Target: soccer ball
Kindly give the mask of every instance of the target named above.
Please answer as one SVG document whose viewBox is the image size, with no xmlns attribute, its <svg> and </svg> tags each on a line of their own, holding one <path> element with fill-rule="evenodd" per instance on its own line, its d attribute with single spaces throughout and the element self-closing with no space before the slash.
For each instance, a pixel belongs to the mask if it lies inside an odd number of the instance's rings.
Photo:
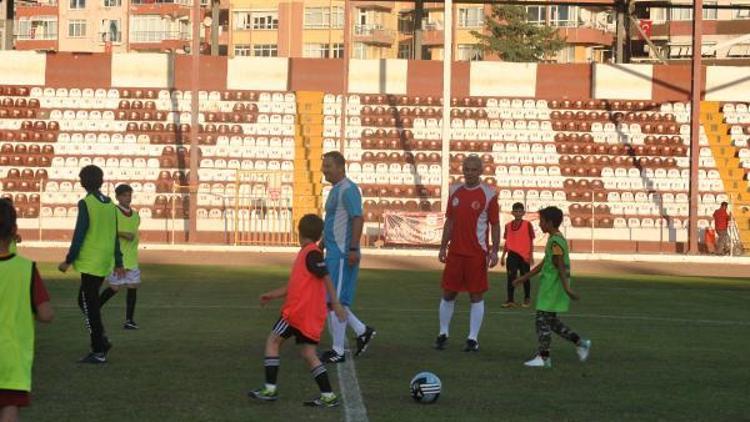
<svg viewBox="0 0 750 422">
<path fill-rule="evenodd" d="M 422 403 L 433 403 L 437 401 L 441 391 L 441 381 L 436 375 L 430 372 L 420 372 L 411 380 L 410 385 L 411 396 L 413 397 L 415 401 Z"/>
</svg>

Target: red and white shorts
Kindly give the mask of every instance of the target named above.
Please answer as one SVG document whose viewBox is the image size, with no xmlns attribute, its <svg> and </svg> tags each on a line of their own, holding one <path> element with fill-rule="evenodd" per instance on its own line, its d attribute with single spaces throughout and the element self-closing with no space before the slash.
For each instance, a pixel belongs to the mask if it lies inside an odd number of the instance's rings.
<svg viewBox="0 0 750 422">
<path fill-rule="evenodd" d="M 442 279 L 442 288 L 447 291 L 458 292 L 483 293 L 488 290 L 488 259 L 485 254 L 468 256 L 452 254 L 449 252 L 447 257 Z"/>
</svg>

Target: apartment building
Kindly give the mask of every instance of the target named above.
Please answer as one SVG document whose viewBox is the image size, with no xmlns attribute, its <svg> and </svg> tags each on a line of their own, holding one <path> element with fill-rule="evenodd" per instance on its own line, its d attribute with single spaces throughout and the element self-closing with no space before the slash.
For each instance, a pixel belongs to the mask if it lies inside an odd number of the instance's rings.
<svg viewBox="0 0 750 422">
<path fill-rule="evenodd" d="M 12 49 L 13 36 L 12 35 L 13 13 L 14 8 L 12 0 L 0 0 L 0 50 Z"/>
<path fill-rule="evenodd" d="M 0 46 L 14 42 L 14 48 L 21 50 L 93 52 L 144 51 L 190 53 L 192 34 L 192 0 L 20 0 L 15 7 L 8 7 L 10 0 L 0 0 Z M 218 54 L 229 55 L 337 58 L 344 55 L 344 0 L 200 0 L 201 50 L 209 53 L 212 38 L 218 40 Z M 351 57 L 364 59 L 397 58 L 439 60 L 443 58 L 444 16 L 443 3 L 425 2 L 419 31 L 416 31 L 415 5 L 411 2 L 358 1 L 349 3 L 351 17 Z M 548 5 L 530 4 L 525 6 L 528 22 L 556 27 L 568 44 L 553 60 L 562 63 L 604 62 L 611 59 L 615 33 L 614 14 L 612 8 L 577 5 Z M 725 6 L 740 5 L 746 8 L 704 10 L 704 54 L 708 59 L 723 60 L 750 59 L 750 0 L 705 0 L 705 4 Z M 691 27 L 692 11 L 688 8 L 666 8 L 663 1 L 633 0 L 636 15 L 648 28 L 652 40 L 662 57 L 676 61 L 689 59 L 691 52 Z M 491 12 L 491 4 L 458 3 L 453 8 L 453 58 L 460 61 L 498 59 L 476 48 L 478 41 L 471 31 L 485 32 L 485 21 Z M 654 61 L 658 55 L 638 34 L 630 31 L 630 55 L 634 61 Z M 16 9 L 12 26 L 3 16 Z M 675 4 L 691 5 L 690 0 L 670 0 Z"/>
<path fill-rule="evenodd" d="M 18 4 L 16 10 L 15 49 L 22 50 L 91 52 L 128 52 L 132 51 L 188 53 L 191 46 L 193 13 L 191 0 L 58 0 L 43 0 Z M 201 38 L 205 41 L 201 48 L 207 51 L 211 33 L 211 4 L 202 3 L 201 14 L 198 18 L 201 22 Z M 219 43 L 224 45 L 225 52 L 228 38 L 228 24 L 218 25 Z M 228 2 L 224 2 L 224 17 L 228 16 Z"/>
<path fill-rule="evenodd" d="M 750 59 L 750 6 L 750 0 L 704 0 L 702 54 L 707 61 L 728 62 Z M 688 7 L 651 7 L 652 1 L 635 1 L 636 13 L 642 25 L 650 29 L 650 39 L 657 48 L 662 57 L 668 61 L 688 61 L 692 54 L 692 26 L 693 12 L 691 7 L 694 2 L 685 0 L 670 0 L 672 6 L 690 6 Z M 641 38 L 638 34 L 632 34 L 633 59 L 641 61 L 657 61 L 657 54 Z M 721 6 L 725 8 L 710 8 L 710 6 Z"/>
<path fill-rule="evenodd" d="M 308 0 L 297 2 L 262 0 L 230 0 L 231 25 L 229 55 L 242 55 L 309 57 L 341 57 L 343 52 L 344 1 L 331 0 Z M 353 58 L 404 58 L 443 59 L 444 11 L 442 3 L 425 3 L 421 24 L 421 54 L 416 53 L 414 2 L 357 1 L 350 3 L 352 24 L 351 33 L 351 54 Z M 541 25 L 554 25 L 568 39 L 569 45 L 559 56 L 558 61 L 565 62 L 601 61 L 609 56 L 613 39 L 614 27 L 612 15 L 608 10 L 568 5 L 562 6 L 530 6 L 526 7 L 530 20 Z M 491 11 L 491 5 L 471 4 L 455 4 L 453 12 L 453 58 L 464 61 L 490 59 L 477 46 L 478 41 L 471 31 L 483 32 L 485 18 Z"/>
</svg>

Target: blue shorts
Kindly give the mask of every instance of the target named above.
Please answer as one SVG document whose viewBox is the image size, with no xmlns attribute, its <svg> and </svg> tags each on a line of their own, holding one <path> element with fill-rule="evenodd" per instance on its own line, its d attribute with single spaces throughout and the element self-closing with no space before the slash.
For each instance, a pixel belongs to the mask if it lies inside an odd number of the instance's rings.
<svg viewBox="0 0 750 422">
<path fill-rule="evenodd" d="M 359 265 L 351 266 L 349 265 L 347 257 L 338 253 L 328 253 L 325 258 L 326 265 L 341 304 L 345 306 L 351 306 L 354 299 L 358 277 Z"/>
</svg>

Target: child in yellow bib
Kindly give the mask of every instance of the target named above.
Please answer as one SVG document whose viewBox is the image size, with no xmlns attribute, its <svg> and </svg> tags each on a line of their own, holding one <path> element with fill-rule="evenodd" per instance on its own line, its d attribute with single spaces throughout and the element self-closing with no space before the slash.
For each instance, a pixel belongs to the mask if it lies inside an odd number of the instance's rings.
<svg viewBox="0 0 750 422">
<path fill-rule="evenodd" d="M 575 344 L 577 353 L 581 362 L 587 361 L 592 341 L 582 338 L 561 322 L 557 314 L 569 311 L 570 299 L 579 300 L 578 295 L 570 288 L 570 262 L 568 245 L 559 228 L 563 220 L 563 211 L 556 207 L 548 207 L 539 211 L 540 227 L 549 236 L 545 250 L 544 260 L 528 273 L 514 281 L 514 285 L 520 285 L 541 271 L 540 286 L 538 290 L 536 308 L 536 328 L 539 344 L 538 352 L 535 357 L 525 363 L 525 366 L 551 368 L 552 362 L 550 356 L 551 333 L 554 332 Z"/>
<path fill-rule="evenodd" d="M 91 344 L 91 352 L 78 361 L 80 363 L 102 364 L 107 362 L 106 354 L 112 346 L 105 334 L 100 312 L 99 291 L 105 277 L 114 271 L 121 278 L 125 274 L 119 242 L 117 238 L 117 220 L 115 204 L 100 192 L 103 181 L 103 171 L 95 165 L 83 167 L 79 174 L 81 186 L 87 191 L 86 197 L 78 202 L 78 215 L 70 249 L 66 259 L 57 268 L 62 272 L 66 272 L 71 265 L 81 274 L 81 283 L 78 296 L 78 304 L 84 314 L 86 325 L 89 331 Z"/>
<path fill-rule="evenodd" d="M 132 200 L 133 188 L 126 184 L 120 184 L 115 190 L 115 195 L 118 202 L 117 209 L 117 225 L 120 248 L 123 255 L 123 261 L 125 272 L 125 277 L 119 277 L 114 272 L 107 277 L 109 287 L 101 292 L 99 305 L 103 306 L 123 286 L 127 288 L 126 309 L 126 318 L 123 328 L 128 329 L 137 329 L 138 325 L 134 322 L 134 313 L 137 295 L 137 290 L 141 282 L 141 274 L 138 264 L 138 251 L 140 218 L 138 212 L 130 207 Z"/>
<path fill-rule="evenodd" d="M 32 370 L 34 355 L 34 340 L 35 334 L 34 319 L 41 322 L 50 322 L 53 318 L 53 311 L 49 301 L 49 296 L 36 268 L 35 263 L 17 255 L 10 249 L 16 238 L 17 229 L 15 208 L 7 199 L 0 199 L 0 275 L 0 351 L 0 421 L 18 421 L 19 408 L 30 405 L 30 394 L 32 382 Z"/>
</svg>

